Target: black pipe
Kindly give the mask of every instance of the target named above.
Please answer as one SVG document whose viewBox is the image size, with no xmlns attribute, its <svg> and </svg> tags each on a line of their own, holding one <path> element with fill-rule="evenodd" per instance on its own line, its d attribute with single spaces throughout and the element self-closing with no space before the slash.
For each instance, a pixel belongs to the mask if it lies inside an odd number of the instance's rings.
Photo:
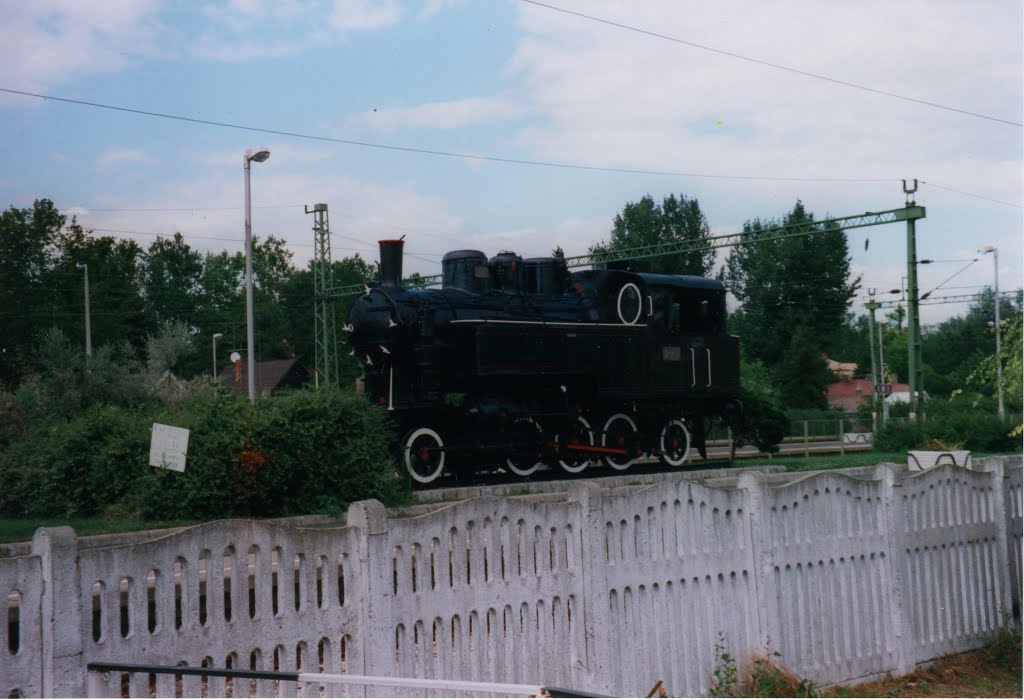
<svg viewBox="0 0 1024 700">
<path fill-rule="evenodd" d="M 381 286 L 387 288 L 401 288 L 404 236 L 400 239 L 386 240 L 379 240 Z"/>
</svg>

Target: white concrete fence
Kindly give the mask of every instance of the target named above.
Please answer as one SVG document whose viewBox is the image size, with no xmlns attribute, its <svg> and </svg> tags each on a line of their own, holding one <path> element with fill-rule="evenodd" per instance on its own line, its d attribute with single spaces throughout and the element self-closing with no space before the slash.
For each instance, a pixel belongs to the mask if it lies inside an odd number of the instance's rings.
<svg viewBox="0 0 1024 700">
<path fill-rule="evenodd" d="M 7 620 L 0 630 L 0 696 L 84 696 L 88 662 L 182 665 L 540 684 L 636 696 L 661 679 L 670 695 L 704 695 L 716 664 L 716 644 L 742 661 L 774 652 L 791 671 L 823 684 L 911 671 L 917 663 L 978 646 L 1004 624 L 1020 624 L 1022 474 L 1020 457 L 978 460 L 973 471 L 945 465 L 913 476 L 893 465 L 881 465 L 864 479 L 836 473 L 763 475 L 755 473 L 704 483 L 688 479 L 604 490 L 592 481 L 572 483 L 567 493 L 469 500 L 390 512 L 373 500 L 352 505 L 342 525 L 299 526 L 248 520 L 218 522 L 128 539 L 78 538 L 70 528 L 40 529 L 28 547 L 0 558 L 0 600 L 8 599 Z M 320 696 L 320 685 L 110 673 L 103 683 L 106 695 Z M 432 692 L 350 686 L 347 692 L 406 695 Z"/>
</svg>

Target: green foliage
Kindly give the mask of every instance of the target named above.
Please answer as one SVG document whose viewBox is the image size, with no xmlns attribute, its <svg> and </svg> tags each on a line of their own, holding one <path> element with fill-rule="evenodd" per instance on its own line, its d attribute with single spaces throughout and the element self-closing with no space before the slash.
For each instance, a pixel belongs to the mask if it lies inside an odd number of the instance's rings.
<svg viewBox="0 0 1024 700">
<path fill-rule="evenodd" d="M 827 408 L 827 388 L 835 380 L 835 376 L 829 371 L 823 355 L 819 349 L 821 343 L 815 336 L 815 330 L 809 325 L 798 325 L 788 340 L 788 349 L 779 360 L 774 369 L 774 378 L 779 391 L 779 397 L 784 406 L 795 408 L 807 408 L 823 410 Z"/>
<path fill-rule="evenodd" d="M 35 313 L 45 309 L 45 302 L 49 297 L 46 276 L 53 261 L 58 234 L 66 221 L 50 199 L 35 200 L 32 209 L 20 209 L 13 207 L 0 213 L 0 310 L 3 326 L 0 332 L 0 385 L 13 386 L 21 373 L 25 371 L 39 320 Z"/>
<path fill-rule="evenodd" d="M 714 646 L 715 660 L 715 666 L 712 673 L 712 683 L 708 690 L 709 697 L 737 697 L 737 685 L 739 678 L 738 669 L 735 659 L 726 647 L 726 642 L 723 634 L 719 631 L 719 639 Z"/>
<path fill-rule="evenodd" d="M 844 412 L 834 408 L 826 409 L 787 409 L 785 412 L 788 420 L 793 421 L 837 421 L 845 417 Z M 869 425 L 870 423 L 870 411 L 869 413 Z"/>
<path fill-rule="evenodd" d="M 714 266 L 716 251 L 709 247 L 707 240 L 710 236 L 710 228 L 696 198 L 691 198 L 681 194 L 679 198 L 672 194 L 662 200 L 662 204 L 656 204 L 651 195 L 646 195 L 638 202 L 627 203 L 620 214 L 616 215 L 609 241 L 592 246 L 590 250 L 591 254 L 597 255 L 660 243 L 674 243 L 693 242 L 693 250 L 686 252 L 649 259 L 652 272 L 664 274 L 684 274 L 706 276 L 710 274 Z"/>
<path fill-rule="evenodd" d="M 800 678 L 780 667 L 776 659 L 781 656 L 778 652 L 773 652 L 771 656 L 777 658 L 771 659 L 758 658 L 754 660 L 748 678 L 745 683 L 743 696 L 752 697 L 785 698 L 791 697 L 798 698 L 812 698 L 821 697 L 821 692 L 814 681 L 804 678 Z"/>
<path fill-rule="evenodd" d="M 148 458 L 148 425 L 141 413 L 108 406 L 97 406 L 83 412 L 77 419 L 66 423 L 60 422 L 34 427 L 0 454 L 0 513 L 19 517 L 40 517 L 49 516 L 76 517 L 100 514 L 127 494 L 138 464 L 145 464 Z"/>
<path fill-rule="evenodd" d="M 925 406 L 925 417 L 924 421 L 890 420 L 874 434 L 874 445 L 877 450 L 895 451 L 924 448 L 932 441 L 948 444 L 962 444 L 962 449 L 980 452 L 1020 452 L 1020 440 L 1013 435 L 1015 424 L 1008 419 L 1000 420 L 996 414 L 995 402 L 991 399 L 976 396 L 972 398 L 960 395 L 950 400 L 929 400 Z"/>
<path fill-rule="evenodd" d="M 0 514 L 18 517 L 134 516 L 150 519 L 201 519 L 240 516 L 277 516 L 314 513 L 340 513 L 351 501 L 374 497 L 388 503 L 402 502 L 407 486 L 397 473 L 387 448 L 393 438 L 385 416 L 360 397 L 348 392 L 322 391 L 271 395 L 252 406 L 244 399 L 227 393 L 205 392 L 178 409 L 150 405 L 146 410 L 132 410 L 106 405 L 92 405 L 71 420 L 33 426 L 0 453 Z M 186 472 L 180 473 L 148 466 L 150 427 L 154 421 L 190 429 Z"/>
<path fill-rule="evenodd" d="M 182 321 L 174 320 L 168 320 L 161 324 L 157 333 L 146 338 L 147 367 L 151 373 L 159 375 L 166 371 L 180 371 L 182 361 L 194 352 L 192 333 L 188 325 Z"/>
<path fill-rule="evenodd" d="M 99 404 L 108 404 L 127 407 L 140 405 L 149 400 L 149 394 L 138 374 L 139 367 L 132 348 L 126 341 L 116 347 L 106 344 L 95 348 L 91 357 L 73 347 L 61 331 L 54 327 L 43 332 L 35 354 L 36 373 L 15 392 L 15 404 L 25 417 L 38 420 L 69 418 L 87 407 Z"/>
<path fill-rule="evenodd" d="M 735 316 L 735 327 L 750 358 L 760 360 L 773 370 L 791 355 L 797 334 L 801 334 L 802 351 L 819 355 L 828 350 L 844 323 L 849 305 L 859 286 L 859 280 L 850 281 L 850 260 L 845 233 L 837 229 L 827 229 L 816 223 L 813 216 L 799 201 L 780 223 L 797 228 L 788 229 L 787 233 L 806 231 L 807 235 L 792 237 L 764 233 L 780 222 L 755 220 L 744 224 L 743 243 L 734 248 L 727 262 L 725 280 L 742 306 Z M 797 369 L 786 369 L 782 384 L 795 387 Z M 818 386 L 822 375 L 816 371 L 808 383 L 823 392 L 824 385 Z"/>
<path fill-rule="evenodd" d="M 734 429 L 734 445 L 753 445 L 763 452 L 774 453 L 789 431 L 789 421 L 777 402 L 768 395 L 752 391 L 744 387 L 741 391 L 740 399 L 743 406 L 743 414 L 738 424 Z"/>
<path fill-rule="evenodd" d="M 926 441 L 922 423 L 905 420 L 890 420 L 875 432 L 873 438 L 873 445 L 876 450 L 897 452 L 912 449 Z"/>
</svg>

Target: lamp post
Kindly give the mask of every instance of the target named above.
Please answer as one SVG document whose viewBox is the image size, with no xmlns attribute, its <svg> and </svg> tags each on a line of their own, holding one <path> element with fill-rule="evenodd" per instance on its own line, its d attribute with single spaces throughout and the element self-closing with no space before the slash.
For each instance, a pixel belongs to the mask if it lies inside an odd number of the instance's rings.
<svg viewBox="0 0 1024 700">
<path fill-rule="evenodd" d="M 1005 416 L 1002 382 L 1001 359 L 1000 355 L 1001 344 L 1000 314 L 998 272 L 998 249 L 993 246 L 987 246 L 977 251 L 982 254 L 992 253 L 994 262 L 994 300 L 995 312 L 996 362 L 997 378 L 996 382 L 997 388 L 997 398 L 998 402 L 997 415 L 1002 420 Z"/>
<path fill-rule="evenodd" d="M 256 396 L 255 377 L 253 289 L 252 266 L 251 209 L 250 190 L 250 162 L 264 162 L 270 157 L 270 150 L 264 149 L 254 152 L 250 149 L 246 149 L 244 156 L 245 204 L 245 239 L 246 285 L 247 334 L 248 394 L 250 402 L 255 403 Z"/>
<path fill-rule="evenodd" d="M 91 327 L 88 265 L 84 263 L 77 263 L 75 268 L 84 270 L 84 295 L 85 299 L 84 303 L 85 317 L 85 350 L 87 356 L 91 356 Z"/>
<path fill-rule="evenodd" d="M 217 363 L 216 344 L 217 339 L 222 338 L 224 334 L 220 333 L 213 333 L 212 336 L 213 367 L 213 376 L 214 382 L 218 381 Z"/>
</svg>

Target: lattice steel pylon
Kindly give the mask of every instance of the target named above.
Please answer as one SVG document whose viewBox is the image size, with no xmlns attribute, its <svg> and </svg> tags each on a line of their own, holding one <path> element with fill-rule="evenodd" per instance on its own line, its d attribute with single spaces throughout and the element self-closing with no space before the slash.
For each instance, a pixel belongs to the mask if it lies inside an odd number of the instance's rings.
<svg viewBox="0 0 1024 700">
<path fill-rule="evenodd" d="M 314 280 L 315 314 L 315 384 L 317 388 L 322 386 L 337 387 L 339 383 L 337 345 L 337 332 L 335 318 L 335 296 L 331 292 L 334 286 L 330 244 L 329 221 L 327 204 L 319 203 L 311 207 L 305 206 L 305 213 L 314 215 L 314 252 L 312 268 Z"/>
</svg>

